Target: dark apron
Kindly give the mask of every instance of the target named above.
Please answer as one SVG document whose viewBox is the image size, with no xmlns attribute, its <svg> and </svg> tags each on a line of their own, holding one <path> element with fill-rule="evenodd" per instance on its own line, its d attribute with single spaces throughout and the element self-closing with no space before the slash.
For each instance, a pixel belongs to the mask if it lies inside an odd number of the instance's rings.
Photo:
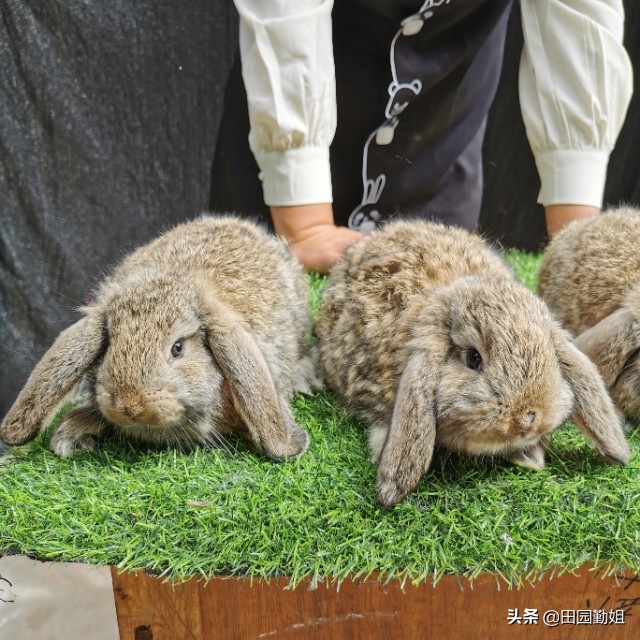
<svg viewBox="0 0 640 640">
<path fill-rule="evenodd" d="M 507 23 L 512 0 L 434 0 L 422 3 L 361 0 L 336 0 L 333 12 L 333 36 L 336 73 L 338 128 L 330 150 L 335 222 L 366 231 L 393 215 L 431 219 L 475 229 L 479 215 L 482 196 L 482 145 L 486 120 L 500 77 Z M 234 211 L 270 223 L 268 208 L 264 205 L 258 167 L 248 146 L 249 126 L 246 97 L 237 60 L 227 85 L 224 111 L 213 170 L 211 208 Z"/>
</svg>

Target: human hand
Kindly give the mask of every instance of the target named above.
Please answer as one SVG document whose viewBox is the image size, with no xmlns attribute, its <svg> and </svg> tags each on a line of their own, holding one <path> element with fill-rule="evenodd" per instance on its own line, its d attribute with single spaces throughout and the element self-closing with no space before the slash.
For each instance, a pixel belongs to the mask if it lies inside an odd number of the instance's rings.
<svg viewBox="0 0 640 640">
<path fill-rule="evenodd" d="M 350 245 L 362 239 L 363 235 L 359 232 L 346 227 L 341 227 L 334 224 L 332 204 L 328 203 L 280 207 L 270 207 L 276 233 L 288 239 L 292 249 L 295 254 L 307 270 L 326 274 L 342 255 Z"/>
<path fill-rule="evenodd" d="M 562 205 L 550 205 L 545 207 L 545 213 L 547 229 L 549 240 L 558 232 L 573 220 L 580 219 L 600 214 L 601 210 L 599 208 L 585 205 Z"/>
</svg>

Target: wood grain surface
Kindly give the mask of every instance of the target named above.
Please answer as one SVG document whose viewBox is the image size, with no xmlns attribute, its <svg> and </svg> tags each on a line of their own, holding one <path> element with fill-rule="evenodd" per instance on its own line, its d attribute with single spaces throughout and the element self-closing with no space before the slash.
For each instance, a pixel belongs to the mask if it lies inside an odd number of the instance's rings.
<svg viewBox="0 0 640 640">
<path fill-rule="evenodd" d="M 519 589 L 508 589 L 492 575 L 483 574 L 471 584 L 465 579 L 445 575 L 434 588 L 430 583 L 402 586 L 397 581 L 384 585 L 374 579 L 364 582 L 344 581 L 339 588 L 322 584 L 313 590 L 304 582 L 294 589 L 286 589 L 287 579 L 264 581 L 218 577 L 206 584 L 193 580 L 176 587 L 145 574 L 120 573 L 112 568 L 113 585 L 121 639 L 126 640 L 294 639 L 332 640 L 368 638 L 394 639 L 433 638 L 450 640 L 558 638 L 564 640 L 589 640 L 601 638 L 616 640 L 637 640 L 640 636 L 640 575 L 621 574 L 605 577 L 586 565 L 577 575 L 566 574 L 553 578 L 547 577 Z M 547 612 L 557 612 L 557 626 L 551 626 L 553 619 L 543 620 Z M 593 620 L 606 615 L 607 625 Z"/>
</svg>

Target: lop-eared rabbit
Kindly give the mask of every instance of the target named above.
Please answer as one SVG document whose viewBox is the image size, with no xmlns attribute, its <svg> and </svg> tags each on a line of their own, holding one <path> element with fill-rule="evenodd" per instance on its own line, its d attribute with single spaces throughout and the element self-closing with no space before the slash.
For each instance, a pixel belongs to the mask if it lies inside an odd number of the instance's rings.
<svg viewBox="0 0 640 640">
<path fill-rule="evenodd" d="M 316 323 L 322 375 L 337 395 L 368 426 L 372 459 L 378 461 L 377 492 L 381 505 L 392 506 L 414 489 L 430 465 L 435 444 L 472 455 L 500 455 L 516 464 L 537 469 L 544 465 L 545 445 L 550 433 L 571 416 L 607 461 L 626 465 L 630 454 L 618 416 L 595 366 L 571 341 L 542 301 L 517 281 L 511 271 L 478 235 L 434 223 L 395 221 L 352 246 L 332 270 Z"/>
<path fill-rule="evenodd" d="M 287 403 L 296 391 L 307 391 L 315 376 L 309 350 L 310 321 L 306 279 L 301 266 L 285 244 L 255 225 L 230 216 L 206 216 L 178 226 L 129 255 L 99 287 L 92 305 L 82 308 L 83 318 L 61 333 L 34 370 L 0 427 L 0 439 L 13 446 L 34 438 L 60 404 L 81 385 L 86 397 L 81 405 L 68 412 L 51 438 L 51 447 L 62 457 L 95 447 L 96 438 L 113 427 L 125 436 L 154 444 L 172 444 L 184 448 L 196 443 L 217 444 L 221 434 L 239 430 L 271 458 L 282 459 L 303 454 L 309 443 L 308 434 L 295 423 Z"/>
</svg>

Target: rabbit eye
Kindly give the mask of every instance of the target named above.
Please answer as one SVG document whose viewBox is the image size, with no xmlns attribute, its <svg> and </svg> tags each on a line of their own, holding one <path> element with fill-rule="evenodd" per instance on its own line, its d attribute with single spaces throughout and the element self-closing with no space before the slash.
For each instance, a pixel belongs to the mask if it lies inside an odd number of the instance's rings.
<svg viewBox="0 0 640 640">
<path fill-rule="evenodd" d="M 466 349 L 465 359 L 465 363 L 467 367 L 477 372 L 481 370 L 483 362 L 480 354 L 475 348 L 469 347 L 471 348 Z"/>
<path fill-rule="evenodd" d="M 183 345 L 181 341 L 176 341 L 173 345 L 171 349 L 171 355 L 175 358 L 176 358 L 180 357 L 183 353 Z"/>
</svg>

